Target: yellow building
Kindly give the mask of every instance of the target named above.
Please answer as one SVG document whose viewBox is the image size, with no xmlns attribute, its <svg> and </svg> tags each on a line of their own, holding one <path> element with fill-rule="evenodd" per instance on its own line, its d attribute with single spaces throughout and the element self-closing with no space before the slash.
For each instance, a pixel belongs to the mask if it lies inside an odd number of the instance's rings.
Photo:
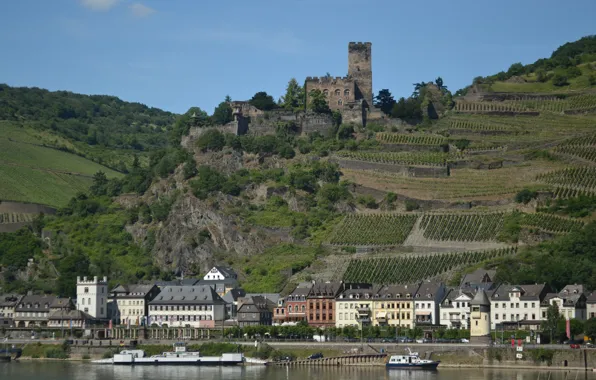
<svg viewBox="0 0 596 380">
<path fill-rule="evenodd" d="M 375 293 L 373 298 L 374 300 L 372 316 L 372 325 L 377 326 L 390 326 L 397 327 L 412 328 L 414 324 L 414 304 L 415 296 L 420 285 L 418 284 L 408 284 L 406 285 L 388 285 L 380 287 Z"/>
<path fill-rule="evenodd" d="M 491 304 L 484 290 L 479 289 L 470 304 L 471 308 L 470 319 L 470 343 L 490 343 L 491 338 L 490 333 L 491 322 L 490 321 L 490 314 Z"/>
<path fill-rule="evenodd" d="M 369 326 L 371 323 L 371 315 L 373 307 L 373 287 L 369 284 L 346 284 L 346 289 L 338 295 L 335 301 L 335 327 L 340 328 L 351 326 L 357 327 L 364 326 Z"/>
</svg>

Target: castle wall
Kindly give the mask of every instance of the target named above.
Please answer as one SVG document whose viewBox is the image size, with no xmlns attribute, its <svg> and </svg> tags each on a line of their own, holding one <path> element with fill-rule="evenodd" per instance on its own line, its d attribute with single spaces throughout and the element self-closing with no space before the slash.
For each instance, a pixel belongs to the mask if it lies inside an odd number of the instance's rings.
<svg viewBox="0 0 596 380">
<path fill-rule="evenodd" d="M 305 90 L 307 97 L 307 104 L 310 104 L 310 91 L 317 89 L 322 91 L 326 96 L 329 106 L 331 110 L 342 110 L 345 104 L 355 100 L 355 82 L 351 79 L 343 77 L 307 77 L 305 83 Z"/>
</svg>

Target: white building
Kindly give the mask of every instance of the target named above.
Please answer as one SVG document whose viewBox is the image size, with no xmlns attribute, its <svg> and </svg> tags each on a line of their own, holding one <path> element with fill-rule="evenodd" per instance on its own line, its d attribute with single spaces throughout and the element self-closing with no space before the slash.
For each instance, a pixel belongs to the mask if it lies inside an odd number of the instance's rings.
<svg viewBox="0 0 596 380">
<path fill-rule="evenodd" d="M 556 303 L 558 306 L 560 314 L 566 319 L 573 319 L 586 320 L 587 314 L 586 305 L 587 301 L 584 292 L 584 285 L 567 285 L 558 293 L 551 293 L 547 294 L 542 305 L 542 311 L 543 319 L 546 319 L 547 311 L 548 307 Z"/>
<path fill-rule="evenodd" d="M 500 284 L 490 297 L 491 307 L 490 315 L 491 329 L 503 328 L 510 326 L 535 330 L 539 328 L 542 320 L 541 303 L 545 298 L 549 289 L 545 284 L 525 285 L 512 285 Z"/>
<path fill-rule="evenodd" d="M 428 282 L 422 282 L 415 296 L 414 308 L 415 322 L 416 326 L 423 325 L 438 325 L 440 320 L 439 311 L 439 306 L 444 297 L 446 290 L 444 283 Z"/>
<path fill-rule="evenodd" d="M 586 308 L 587 319 L 596 318 L 596 293 L 592 293 L 587 297 Z"/>
<path fill-rule="evenodd" d="M 470 313 L 470 303 L 474 296 L 476 290 L 468 288 L 452 288 L 447 291 L 446 295 L 441 303 L 439 312 L 440 316 L 440 324 L 449 329 L 469 329 Z"/>
<path fill-rule="evenodd" d="M 81 277 L 77 276 L 77 309 L 86 313 L 96 319 L 107 319 L 108 284 L 107 277 L 100 279 L 96 276 L 89 280 L 86 276 L 81 279 Z"/>
<path fill-rule="evenodd" d="M 346 289 L 338 295 L 335 301 L 335 326 L 339 328 L 350 326 L 358 327 L 363 326 L 367 326 L 371 324 L 371 315 L 373 308 L 373 295 L 375 292 L 372 285 L 368 284 L 346 284 Z"/>
<path fill-rule="evenodd" d="M 155 285 L 119 285 L 111 290 L 109 297 L 109 304 L 111 311 L 110 318 L 118 324 L 127 324 L 130 319 L 130 323 L 136 323 L 136 321 L 144 321 L 148 315 L 148 308 L 149 302 L 155 298 L 160 292 L 159 287 Z"/>
<path fill-rule="evenodd" d="M 149 325 L 157 324 L 161 326 L 165 324 L 171 327 L 194 327 L 213 328 L 222 324 L 225 318 L 225 313 L 226 305 L 224 301 L 215 291 L 211 286 L 167 286 L 153 300 L 149 302 Z"/>
<path fill-rule="evenodd" d="M 212 280 L 237 279 L 237 275 L 235 271 L 231 268 L 222 266 L 215 266 L 203 277 L 203 280 L 211 281 Z"/>
</svg>

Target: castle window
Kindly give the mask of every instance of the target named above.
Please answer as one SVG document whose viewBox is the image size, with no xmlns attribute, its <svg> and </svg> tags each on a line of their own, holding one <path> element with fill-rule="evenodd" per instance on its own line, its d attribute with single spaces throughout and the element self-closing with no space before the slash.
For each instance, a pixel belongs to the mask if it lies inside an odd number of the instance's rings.
<svg viewBox="0 0 596 380">
<path fill-rule="evenodd" d="M 350 95 L 350 91 L 351 90 L 348 89 L 344 90 L 344 95 L 345 97 L 349 97 Z"/>
<path fill-rule="evenodd" d="M 330 95 L 329 94 L 329 92 L 326 88 L 324 91 L 323 89 L 323 94 L 326 96 Z"/>
<path fill-rule="evenodd" d="M 339 99 L 338 101 L 338 105 L 340 105 L 340 107 L 343 103 L 342 99 Z"/>
<path fill-rule="evenodd" d="M 339 89 L 336 89 L 335 92 L 335 96 L 340 96 L 341 93 Z"/>
</svg>

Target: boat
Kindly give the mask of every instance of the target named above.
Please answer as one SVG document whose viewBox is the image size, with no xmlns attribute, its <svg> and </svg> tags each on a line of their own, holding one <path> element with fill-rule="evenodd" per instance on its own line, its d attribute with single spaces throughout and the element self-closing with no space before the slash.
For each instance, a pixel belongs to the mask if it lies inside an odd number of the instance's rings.
<svg viewBox="0 0 596 380">
<path fill-rule="evenodd" d="M 412 352 L 408 347 L 408 355 L 392 355 L 386 363 L 386 369 L 426 369 L 433 370 L 437 368 L 440 362 L 441 361 L 434 361 L 420 358 L 418 352 Z"/>
<path fill-rule="evenodd" d="M 96 360 L 91 363 L 100 364 L 125 365 L 183 365 L 206 366 L 226 366 L 243 364 L 244 358 L 243 353 L 224 353 L 220 356 L 202 356 L 199 351 L 186 351 L 186 343 L 173 343 L 173 352 L 164 352 L 158 355 L 146 356 L 144 350 L 122 350 L 120 353 L 114 354 L 113 358 Z"/>
</svg>

